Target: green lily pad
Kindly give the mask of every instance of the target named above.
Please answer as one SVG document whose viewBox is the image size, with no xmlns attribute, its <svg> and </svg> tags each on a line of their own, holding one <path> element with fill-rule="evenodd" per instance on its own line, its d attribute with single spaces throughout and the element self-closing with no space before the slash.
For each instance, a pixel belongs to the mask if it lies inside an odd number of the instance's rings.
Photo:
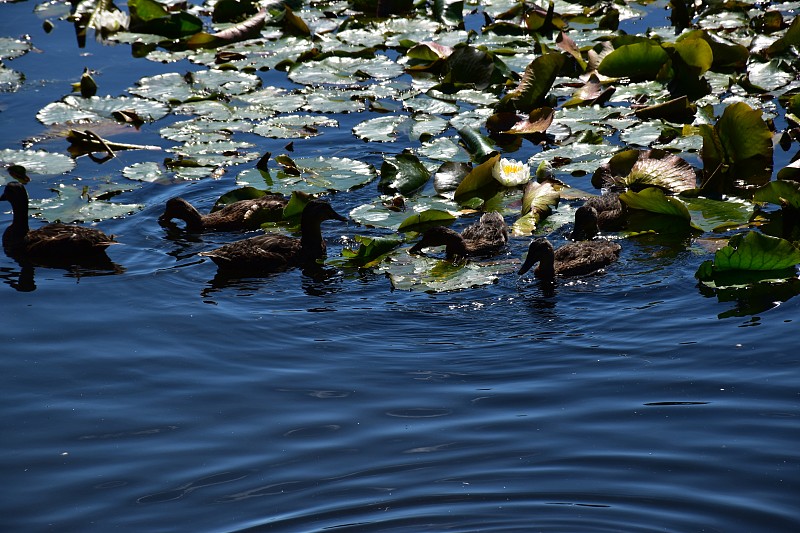
<svg viewBox="0 0 800 533">
<path fill-rule="evenodd" d="M 0 37 L 0 61 L 10 60 L 24 55 L 32 49 L 32 44 L 28 41 L 21 40 L 8 37 Z"/>
<path fill-rule="evenodd" d="M 685 204 L 677 198 L 666 195 L 661 189 L 654 187 L 648 187 L 640 192 L 626 191 L 620 194 L 620 199 L 626 203 L 630 208 L 644 210 L 655 213 L 659 213 L 673 216 L 685 219 L 687 221 L 691 221 L 691 216 Z"/>
<path fill-rule="evenodd" d="M 126 204 L 110 202 L 102 198 L 110 197 L 125 191 L 133 189 L 133 187 L 123 187 L 117 184 L 102 184 L 91 190 L 87 187 L 61 184 L 54 191 L 58 194 L 52 198 L 31 200 L 31 206 L 35 213 L 47 221 L 76 222 L 97 221 L 129 215 L 143 208 L 144 204 Z"/>
<path fill-rule="evenodd" d="M 24 78 L 21 73 L 8 68 L 0 64 L 0 92 L 16 92 L 22 85 Z"/>
<path fill-rule="evenodd" d="M 404 116 L 389 115 L 366 120 L 356 125 L 353 129 L 353 134 L 362 139 L 367 141 L 378 142 L 393 142 L 397 140 L 398 132 L 400 125 L 404 124 L 409 117 Z"/>
<path fill-rule="evenodd" d="M 255 91 L 237 96 L 236 100 L 244 101 L 252 105 L 257 105 L 261 108 L 265 108 L 275 112 L 286 113 L 292 113 L 304 107 L 309 99 L 306 95 L 287 91 L 286 89 L 275 87 L 265 87 Z"/>
<path fill-rule="evenodd" d="M 660 44 L 649 40 L 644 40 L 636 43 L 622 45 L 604 57 L 597 68 L 598 72 L 606 76 L 620 78 L 626 77 L 636 80 L 651 80 L 656 78 L 669 59 L 668 54 Z"/>
<path fill-rule="evenodd" d="M 555 53 L 549 53 L 536 58 L 527 67 L 517 87 L 503 98 L 499 104 L 500 110 L 506 110 L 509 106 L 520 112 L 529 113 L 543 104 L 548 93 L 565 60 L 561 54 Z"/>
<path fill-rule="evenodd" d="M 800 210 L 800 185 L 797 181 L 783 180 L 772 181 L 755 190 L 753 200 L 760 202 L 767 202 L 781 206 L 785 205 L 795 209 Z"/>
<path fill-rule="evenodd" d="M 399 193 L 405 195 L 411 194 L 424 186 L 430 178 L 430 173 L 415 155 L 408 153 L 401 153 L 395 156 L 386 156 L 380 170 L 381 179 L 378 185 L 378 190 L 383 193 Z"/>
<path fill-rule="evenodd" d="M 317 87 L 315 88 L 307 88 L 304 95 L 306 100 L 303 109 L 311 112 L 326 113 L 353 113 L 363 111 L 366 107 L 364 102 L 360 99 L 362 94 L 358 91 L 322 88 Z"/>
<path fill-rule="evenodd" d="M 371 203 L 361 205 L 353 209 L 349 214 L 353 220 L 365 226 L 397 230 L 404 221 L 410 217 L 410 213 L 420 213 L 431 210 L 445 211 L 454 216 L 458 213 L 458 207 L 455 203 L 439 197 L 421 196 L 403 201 L 405 207 L 399 209 L 391 202 L 392 198 L 384 196 Z"/>
<path fill-rule="evenodd" d="M 695 275 L 699 280 L 713 279 L 715 274 L 728 271 L 778 271 L 790 269 L 790 273 L 794 271 L 794 267 L 800 262 L 800 249 L 787 240 L 766 235 L 756 231 L 751 231 L 744 234 L 740 234 L 731 238 L 728 245 L 716 252 L 713 261 L 703 262 Z"/>
<path fill-rule="evenodd" d="M 379 56 L 371 58 L 359 58 L 331 56 L 318 61 L 311 61 L 294 65 L 288 72 L 289 79 L 296 83 L 306 85 L 332 84 L 337 85 L 349 85 L 364 79 L 370 78 L 382 80 L 394 78 L 403 74 L 403 67 L 385 56 Z"/>
<path fill-rule="evenodd" d="M 469 154 L 456 142 L 452 138 L 438 137 L 430 141 L 424 142 L 416 151 L 419 155 L 427 158 L 441 161 L 459 163 L 467 163 L 470 159 Z"/>
<path fill-rule="evenodd" d="M 0 174 L 5 174 L 7 166 L 19 165 L 25 168 L 29 174 L 54 175 L 63 174 L 72 170 L 75 166 L 75 161 L 71 158 L 61 154 L 53 153 L 44 151 L 4 149 L 0 151 Z"/>
<path fill-rule="evenodd" d="M 733 197 L 724 200 L 718 200 L 707 198 L 700 197 L 696 198 L 683 198 L 695 226 L 705 231 L 726 231 L 731 228 L 747 226 L 750 222 L 754 212 L 753 204 L 744 200 Z"/>
<path fill-rule="evenodd" d="M 512 227 L 512 234 L 517 235 L 529 235 L 535 231 L 540 222 L 549 216 L 555 209 L 558 205 L 560 198 L 560 193 L 553 186 L 550 182 L 538 183 L 540 182 L 531 181 L 526 185 L 522 200 L 521 215 L 519 219 L 515 221 Z"/>
<path fill-rule="evenodd" d="M 495 283 L 501 274 L 509 274 L 515 270 L 515 265 L 508 262 L 496 262 L 476 263 L 472 262 L 456 263 L 425 256 L 413 256 L 406 254 L 396 254 L 390 256 L 383 262 L 376 266 L 376 271 L 387 274 L 391 282 L 393 289 L 430 292 L 434 293 L 461 290 Z"/>
<path fill-rule="evenodd" d="M 370 268 L 378 264 L 390 253 L 402 244 L 404 240 L 398 237 L 370 237 L 357 235 L 353 238 L 359 245 L 358 249 L 343 248 L 342 251 L 343 260 L 330 260 L 326 263 L 340 265 L 352 265 L 361 268 Z"/>
<path fill-rule="evenodd" d="M 138 98 L 118 97 L 99 97 L 83 98 L 69 95 L 65 97 L 62 101 L 49 104 L 40 110 L 37 114 L 37 119 L 45 125 L 62 124 L 72 122 L 97 122 L 103 119 L 114 119 L 113 114 L 124 111 L 133 113 L 145 121 L 153 121 L 163 118 L 169 112 L 169 108 L 162 103 Z"/>
<path fill-rule="evenodd" d="M 206 70 L 183 75 L 176 73 L 169 73 L 148 77 L 141 78 L 135 87 L 129 88 L 128 92 L 142 97 L 167 103 L 174 103 L 185 102 L 191 99 L 196 99 L 200 100 L 212 98 L 218 95 L 238 95 L 252 91 L 260 85 L 260 80 L 257 75 L 234 71 Z"/>
<path fill-rule="evenodd" d="M 354 159 L 321 156 L 314 158 L 298 158 L 293 161 L 294 167 L 290 173 L 284 170 L 271 172 L 255 169 L 246 170 L 237 176 L 237 184 L 244 186 L 249 186 L 270 191 L 274 193 L 289 194 L 294 191 L 300 191 L 311 194 L 332 191 L 345 191 L 365 185 L 376 177 L 376 172 L 373 166 Z"/>
<path fill-rule="evenodd" d="M 252 148 L 253 144 L 241 141 L 236 142 L 232 141 L 216 141 L 214 142 L 207 142 L 187 143 L 180 146 L 174 147 L 168 150 L 183 158 L 193 160 L 200 166 L 230 166 L 258 159 L 262 155 L 256 152 L 248 152 L 243 149 Z"/>
<path fill-rule="evenodd" d="M 422 212 L 414 214 L 406 218 L 398 227 L 398 231 L 405 232 L 421 232 L 433 226 L 448 224 L 457 218 L 449 212 L 444 210 L 429 209 Z"/>
<path fill-rule="evenodd" d="M 454 194 L 455 201 L 462 204 L 475 198 L 487 199 L 497 193 L 497 191 L 503 187 L 493 176 L 493 168 L 500 160 L 500 154 L 496 154 L 474 168 L 460 183 Z"/>
<path fill-rule="evenodd" d="M 157 183 L 171 183 L 174 174 L 166 170 L 156 162 L 139 162 L 126 167 L 122 171 L 122 175 L 127 179 L 137 181 Z"/>
<path fill-rule="evenodd" d="M 325 127 L 338 127 L 338 121 L 324 116 L 300 115 L 283 115 L 271 118 L 257 125 L 253 129 L 253 133 L 270 138 L 288 139 L 314 137 L 321 134 L 318 128 Z"/>
</svg>

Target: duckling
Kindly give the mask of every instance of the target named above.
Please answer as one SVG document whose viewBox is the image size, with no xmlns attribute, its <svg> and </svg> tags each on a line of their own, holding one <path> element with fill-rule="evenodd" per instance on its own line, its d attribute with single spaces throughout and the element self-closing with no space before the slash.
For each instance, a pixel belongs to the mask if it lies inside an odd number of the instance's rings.
<svg viewBox="0 0 800 533">
<path fill-rule="evenodd" d="M 550 242 L 545 238 L 537 238 L 531 242 L 526 258 L 517 274 L 522 275 L 538 262 L 538 267 L 534 270 L 534 275 L 541 279 L 550 281 L 554 280 L 556 275 L 565 276 L 571 276 L 587 274 L 605 267 L 618 259 L 621 249 L 619 244 L 605 240 L 581 241 L 566 244 L 555 250 Z"/>
<path fill-rule="evenodd" d="M 497 212 L 489 212 L 482 215 L 480 219 L 463 230 L 461 234 L 447 227 L 437 226 L 425 231 L 420 241 L 410 248 L 409 253 L 419 253 L 423 248 L 444 245 L 446 257 L 449 260 L 471 256 L 488 256 L 496 253 L 508 243 L 508 228 L 502 216 Z"/>
<path fill-rule="evenodd" d="M 619 192 L 607 192 L 599 196 L 595 196 L 588 199 L 584 202 L 584 206 L 590 207 L 594 208 L 597 213 L 597 225 L 599 229 L 615 231 L 621 229 L 624 224 L 627 211 L 627 205 L 619 199 Z M 575 239 L 579 241 L 584 239 Z"/>
<path fill-rule="evenodd" d="M 190 232 L 251 230 L 258 229 L 263 222 L 280 220 L 288 200 L 281 195 L 275 194 L 270 194 L 254 199 L 241 200 L 227 205 L 219 210 L 203 215 L 185 199 L 178 197 L 167 200 L 164 213 L 159 217 L 159 223 L 164 224 L 176 218 L 182 220 L 186 223 L 186 230 Z"/>
<path fill-rule="evenodd" d="M 118 244 L 113 235 L 109 236 L 97 229 L 80 226 L 74 224 L 52 223 L 33 230 L 29 229 L 28 217 L 29 197 L 24 186 L 17 182 L 10 182 L 5 187 L 0 199 L 8 201 L 12 205 L 13 215 L 12 223 L 3 234 L 2 242 L 7 256 L 46 266 L 67 266 L 110 261 L 104 250 L 112 244 Z"/>
<path fill-rule="evenodd" d="M 267 273 L 297 266 L 311 265 L 326 254 L 326 244 L 321 233 L 321 223 L 326 220 L 336 220 L 347 222 L 346 218 L 337 213 L 328 202 L 319 199 L 308 202 L 301 215 L 301 238 L 297 239 L 279 234 L 267 234 L 230 243 L 213 250 L 198 254 L 210 257 L 221 269 L 228 270 Z"/>
</svg>

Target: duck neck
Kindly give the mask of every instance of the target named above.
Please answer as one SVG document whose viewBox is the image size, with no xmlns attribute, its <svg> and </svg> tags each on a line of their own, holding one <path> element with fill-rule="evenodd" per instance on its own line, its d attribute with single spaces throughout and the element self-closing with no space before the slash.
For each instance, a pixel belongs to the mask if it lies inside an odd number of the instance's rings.
<svg viewBox="0 0 800 533">
<path fill-rule="evenodd" d="M 179 218 L 185 222 L 187 231 L 198 231 L 202 230 L 204 223 L 202 214 L 193 206 L 189 204 L 186 204 L 185 209 L 181 211 L 177 218 Z"/>
<path fill-rule="evenodd" d="M 301 218 L 301 243 L 302 253 L 304 257 L 315 260 L 324 257 L 326 253 L 326 244 L 321 233 L 321 221 L 306 218 Z"/>
<path fill-rule="evenodd" d="M 4 232 L 2 241 L 4 247 L 11 247 L 20 244 L 24 241 L 25 237 L 29 231 L 28 204 L 28 198 L 26 197 L 16 202 L 12 202 L 12 208 L 13 216 L 11 225 Z"/>
<path fill-rule="evenodd" d="M 465 258 L 469 255 L 470 251 L 467 241 L 460 235 L 454 232 L 451 239 L 449 239 L 446 245 L 445 251 L 447 259 Z"/>
<path fill-rule="evenodd" d="M 545 280 L 553 280 L 555 277 L 555 263 L 554 251 L 551 247 L 541 252 L 541 255 L 539 259 L 539 264 L 534 273 L 536 277 Z"/>
</svg>

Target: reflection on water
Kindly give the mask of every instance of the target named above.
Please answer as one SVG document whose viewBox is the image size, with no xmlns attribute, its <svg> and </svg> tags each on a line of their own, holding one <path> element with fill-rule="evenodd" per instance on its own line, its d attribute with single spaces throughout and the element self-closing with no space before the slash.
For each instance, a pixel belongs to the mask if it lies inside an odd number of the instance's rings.
<svg viewBox="0 0 800 533">
<path fill-rule="evenodd" d="M 90 262 L 80 265 L 73 265 L 65 267 L 51 267 L 35 266 L 23 261 L 18 270 L 6 267 L 0 267 L 0 278 L 7 285 L 20 292 L 31 292 L 36 290 L 36 269 L 45 271 L 64 270 L 63 278 L 71 278 L 79 282 L 81 278 L 123 274 L 127 270 L 109 259 L 106 261 L 98 261 Z"/>
</svg>

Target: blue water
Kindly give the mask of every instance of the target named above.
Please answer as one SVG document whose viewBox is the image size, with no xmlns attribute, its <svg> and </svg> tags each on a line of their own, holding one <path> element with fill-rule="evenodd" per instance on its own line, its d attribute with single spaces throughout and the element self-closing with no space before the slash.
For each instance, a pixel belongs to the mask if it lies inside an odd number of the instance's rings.
<svg viewBox="0 0 800 533">
<path fill-rule="evenodd" d="M 697 246 L 646 240 L 624 240 L 621 260 L 602 274 L 560 284 L 548 296 L 532 278 L 502 275 L 496 284 L 464 291 L 435 294 L 394 290 L 385 276 L 332 267 L 314 279 L 296 271 L 220 284 L 214 265 L 195 254 L 238 237 L 224 234 L 191 238 L 169 236 L 156 222 L 166 198 L 181 194 L 205 210 L 233 184 L 228 178 L 166 185 L 148 184 L 119 198 L 147 206 L 132 216 L 98 224 L 124 242 L 108 253 L 125 271 L 114 276 L 36 268 L 32 285 L 14 261 L 0 256 L 0 370 L 2 422 L 0 528 L 4 531 L 479 531 L 797 531 L 800 526 L 800 384 L 800 356 L 795 345 L 799 298 L 732 301 L 699 292 L 693 274 L 708 255 Z M 129 48 L 92 43 L 78 51 L 65 23 L 45 36 L 29 3 L 0 6 L 0 35 L 16 35 L 26 27 L 39 50 L 7 64 L 27 75 L 20 93 L 0 94 L 0 148 L 19 148 L 21 140 L 44 131 L 34 118 L 37 110 L 66 93 L 85 65 L 101 71 L 101 91 L 118 95 L 140 77 L 175 68 L 129 58 Z M 311 153 L 344 155 L 374 163 L 398 146 L 356 142 L 345 125 L 295 146 Z M 90 177 L 120 171 L 138 156 L 124 153 L 101 168 L 82 157 L 72 175 Z M 331 256 L 340 255 L 343 239 L 370 230 L 332 222 L 324 226 Z M 342 214 L 378 195 L 373 185 L 330 198 Z M 30 183 L 31 196 L 39 198 L 63 175 Z M 520 258 L 528 239 L 513 239 L 506 259 Z M 280 153 L 285 141 L 260 139 L 259 150 Z M 65 141 L 55 139 L 36 146 L 64 152 Z M 11 221 L 6 204 L 0 214 L 0 228 Z"/>
</svg>

